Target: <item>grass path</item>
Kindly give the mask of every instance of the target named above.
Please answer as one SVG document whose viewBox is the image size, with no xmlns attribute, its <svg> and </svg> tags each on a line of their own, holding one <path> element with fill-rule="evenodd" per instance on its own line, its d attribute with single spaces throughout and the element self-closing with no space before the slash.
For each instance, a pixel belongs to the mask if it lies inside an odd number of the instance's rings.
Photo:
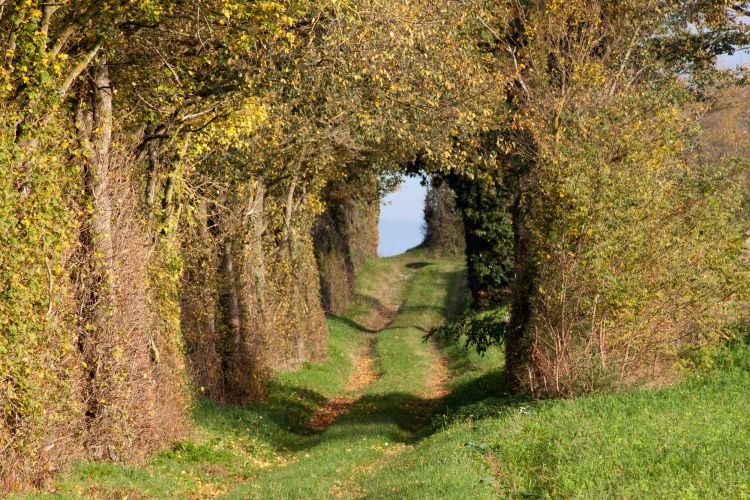
<svg viewBox="0 0 750 500">
<path fill-rule="evenodd" d="M 362 389 L 376 380 L 379 376 L 375 369 L 376 360 L 374 351 L 375 341 L 374 334 L 369 334 L 367 340 L 353 351 L 350 356 L 354 369 L 345 388 L 347 394 L 334 397 L 327 400 L 315 412 L 308 423 L 310 430 L 317 433 L 322 433 L 332 425 L 342 415 L 347 413 L 356 402 L 356 396 Z"/>
<path fill-rule="evenodd" d="M 234 498 L 295 498 L 366 497 L 368 492 L 361 485 L 361 478 L 374 472 L 382 463 L 413 446 L 415 434 L 426 422 L 436 404 L 446 391 L 444 384 L 448 377 L 447 366 L 434 344 L 423 342 L 424 333 L 445 321 L 448 304 L 458 289 L 462 275 L 459 263 L 447 261 L 427 262 L 412 254 L 385 262 L 388 277 L 398 276 L 399 280 L 378 288 L 379 296 L 365 295 L 360 302 L 370 305 L 357 314 L 368 326 L 358 325 L 365 340 L 354 352 L 353 360 L 354 368 L 344 395 L 329 399 L 313 414 L 311 427 L 322 434 L 314 447 L 306 450 L 285 466 L 270 469 L 238 487 L 227 496 Z M 366 295 L 369 283 L 363 283 L 361 287 Z M 403 300 L 401 307 L 394 307 L 400 296 Z"/>
<path fill-rule="evenodd" d="M 612 394 L 593 395 L 565 401 L 528 401 L 506 394 L 501 373 L 502 353 L 494 347 L 483 357 L 463 349 L 460 343 L 424 343 L 423 334 L 463 307 L 465 274 L 462 263 L 416 251 L 395 258 L 373 261 L 357 280 L 357 302 L 347 315 L 329 318 L 329 361 L 324 364 L 309 364 L 299 371 L 279 374 L 270 382 L 268 400 L 241 409 L 201 400 L 194 411 L 195 433 L 191 440 L 179 443 L 142 466 L 85 462 L 58 476 L 43 496 L 62 498 L 417 498 L 421 499 L 560 498 L 750 498 L 750 342 L 722 349 L 708 368 L 668 388 L 654 390 L 643 388 Z"/>
</svg>

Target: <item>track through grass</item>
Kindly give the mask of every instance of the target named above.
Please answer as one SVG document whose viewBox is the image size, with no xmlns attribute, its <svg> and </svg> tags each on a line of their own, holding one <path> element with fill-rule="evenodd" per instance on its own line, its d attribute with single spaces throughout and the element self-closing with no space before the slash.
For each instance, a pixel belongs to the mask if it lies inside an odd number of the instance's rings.
<svg viewBox="0 0 750 500">
<path fill-rule="evenodd" d="M 320 437 L 319 442 L 290 465 L 272 469 L 237 488 L 228 496 L 236 498 L 318 498 L 367 496 L 367 491 L 360 486 L 360 477 L 370 473 L 383 459 L 390 458 L 412 446 L 416 432 L 426 423 L 434 408 L 436 399 L 443 394 L 442 386 L 435 387 L 434 375 L 443 366 L 439 352 L 423 340 L 424 334 L 445 321 L 447 305 L 460 286 L 462 277 L 460 264 L 449 261 L 432 262 L 416 259 L 421 254 L 408 254 L 390 261 L 385 265 L 400 265 L 404 283 L 403 302 L 397 315 L 383 329 L 373 334 L 375 364 L 379 377 L 358 390 L 358 399 Z"/>
<path fill-rule="evenodd" d="M 270 384 L 268 401 L 243 408 L 232 408 L 201 400 L 194 413 L 196 430 L 194 439 L 179 443 L 141 467 L 87 462 L 59 476 L 50 488 L 60 498 L 458 498 L 528 497 L 533 498 L 750 498 L 750 345 L 735 345 L 716 358 L 714 367 L 663 390 L 641 389 L 561 401 L 530 402 L 505 393 L 500 350 L 493 348 L 483 357 L 466 351 L 459 343 L 423 343 L 423 335 L 465 305 L 463 263 L 419 251 L 371 262 L 359 278 L 357 303 L 346 316 L 329 318 L 330 361 L 276 376 Z M 316 416 L 338 400 L 347 403 L 320 426 L 314 425 Z"/>
</svg>

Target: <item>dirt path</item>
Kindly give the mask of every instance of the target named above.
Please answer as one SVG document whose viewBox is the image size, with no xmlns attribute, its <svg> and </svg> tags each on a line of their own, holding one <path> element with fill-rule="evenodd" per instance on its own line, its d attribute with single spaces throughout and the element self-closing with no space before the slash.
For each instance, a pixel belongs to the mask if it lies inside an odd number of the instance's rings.
<svg viewBox="0 0 750 500">
<path fill-rule="evenodd" d="M 366 339 L 359 348 L 350 355 L 354 369 L 345 388 L 345 394 L 328 400 L 317 410 L 308 423 L 310 430 L 317 433 L 322 433 L 332 425 L 343 415 L 347 413 L 358 400 L 360 391 L 380 378 L 376 368 L 376 356 L 375 345 L 378 334 L 390 326 L 399 315 L 402 305 L 396 304 L 397 291 L 409 276 L 399 273 L 391 276 L 373 295 L 379 307 L 369 309 L 369 313 L 360 319 L 362 326 L 367 329 Z M 443 357 L 434 343 L 429 342 L 432 355 L 432 365 L 426 391 L 422 393 L 423 401 L 420 412 L 427 416 L 449 391 L 446 384 L 450 377 L 450 372 Z M 419 419 L 418 425 L 423 425 L 425 420 Z"/>
<path fill-rule="evenodd" d="M 329 318 L 331 357 L 327 364 L 305 366 L 296 373 L 280 374 L 267 401 L 239 408 L 204 402 L 196 413 L 196 436 L 142 467 L 103 464 L 92 469 L 87 465 L 61 476 L 54 489 L 64 497 L 209 498 L 217 497 L 247 499 L 398 497 L 394 488 L 403 486 L 397 474 L 408 474 L 413 460 L 433 459 L 419 455 L 419 447 L 432 429 L 430 419 L 441 412 L 451 386 L 448 364 L 436 344 L 423 342 L 424 333 L 448 320 L 454 298 L 464 291 L 456 285 L 464 264 L 419 253 L 376 261 L 364 271 L 357 285 L 357 302 L 345 315 Z M 298 417 L 309 412 L 313 404 L 316 408 L 305 429 L 300 429 Z M 409 477 L 408 481 L 422 484 L 424 477 Z"/>
<path fill-rule="evenodd" d="M 377 334 L 388 327 L 398 315 L 400 308 L 393 308 L 390 317 L 373 318 L 372 321 L 381 325 L 376 332 L 368 333 L 366 341 L 356 350 L 351 355 L 352 363 L 355 368 L 345 388 L 346 394 L 330 399 L 324 403 L 310 419 L 308 426 L 313 432 L 322 433 L 337 421 L 337 419 L 348 412 L 358 399 L 360 391 L 377 380 L 379 376 L 375 367 L 376 361 L 375 343 Z M 445 360 L 434 343 L 429 341 L 430 350 L 433 355 L 429 379 L 427 383 L 427 390 L 422 393 L 422 407 L 420 413 L 425 414 L 425 419 L 419 419 L 418 426 L 423 425 L 426 418 L 430 412 L 449 392 L 447 384 L 450 378 L 450 373 Z"/>
<path fill-rule="evenodd" d="M 348 412 L 352 405 L 356 402 L 358 397 L 355 393 L 377 380 L 379 376 L 375 368 L 375 334 L 368 334 L 368 338 L 364 344 L 351 355 L 352 361 L 355 368 L 345 389 L 348 394 L 330 399 L 323 404 L 310 419 L 308 426 L 312 431 L 319 433 L 323 432 L 334 423 L 342 415 Z"/>
<path fill-rule="evenodd" d="M 347 381 L 339 394 L 325 401 L 308 421 L 307 428 L 315 434 L 315 439 L 305 438 L 299 450 L 285 466 L 266 469 L 232 491 L 230 498 L 358 498 L 367 496 L 371 478 L 400 456 L 413 450 L 424 436 L 432 418 L 449 393 L 450 369 L 436 344 L 423 342 L 424 333 L 446 321 L 459 264 L 445 261 L 432 261 L 420 255 L 409 255 L 380 263 L 377 273 L 358 283 L 357 302 L 350 316 L 340 319 L 350 335 L 357 335 L 357 347 L 349 350 L 351 363 Z"/>
<path fill-rule="evenodd" d="M 425 399 L 434 401 L 442 399 L 450 392 L 447 386 L 447 384 L 450 379 L 450 373 L 445 359 L 438 349 L 434 342 L 428 341 L 434 356 L 428 384 L 428 390 L 423 395 Z"/>
<path fill-rule="evenodd" d="M 314 432 L 321 433 L 334 424 L 339 417 L 347 413 L 358 400 L 360 391 L 377 380 L 379 375 L 376 369 L 376 354 L 375 349 L 376 335 L 387 327 L 397 318 L 400 311 L 400 306 L 393 303 L 397 283 L 390 283 L 389 287 L 383 287 L 381 294 L 378 298 L 382 307 L 371 310 L 369 314 L 361 320 L 364 327 L 370 331 L 365 334 L 365 340 L 351 355 L 351 359 L 354 369 L 345 388 L 345 394 L 328 400 L 317 410 L 308 423 L 308 427 Z"/>
</svg>

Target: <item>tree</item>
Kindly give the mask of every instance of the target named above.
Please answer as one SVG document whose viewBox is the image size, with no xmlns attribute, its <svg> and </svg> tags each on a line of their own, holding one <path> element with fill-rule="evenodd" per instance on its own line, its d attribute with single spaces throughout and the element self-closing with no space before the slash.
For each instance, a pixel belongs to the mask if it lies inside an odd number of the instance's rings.
<svg viewBox="0 0 750 500">
<path fill-rule="evenodd" d="M 729 278 L 744 273 L 739 254 L 742 223 L 737 217 L 738 197 L 720 168 L 711 176 L 698 158 L 687 159 L 691 153 L 690 113 L 695 99 L 687 94 L 690 84 L 700 90 L 714 74 L 710 61 L 720 52 L 734 50 L 734 45 L 704 43 L 724 38 L 729 32 L 739 44 L 747 31 L 737 13 L 727 10 L 728 2 L 711 2 L 698 5 L 672 2 L 654 10 L 650 2 L 531 4 L 515 15 L 524 25 L 516 46 L 522 71 L 511 98 L 518 107 L 511 128 L 525 131 L 523 141 L 510 140 L 506 151 L 529 164 L 519 183 L 521 201 L 516 210 L 516 279 L 511 320 L 505 339 L 508 366 L 513 382 L 536 393 L 570 394 L 606 383 L 652 377 L 682 349 L 701 344 L 700 335 L 719 337 L 721 328 L 736 317 L 732 309 L 745 294 L 740 282 Z M 684 277 L 680 261 L 665 257 L 678 248 L 707 282 Z M 688 85 L 680 81 L 680 71 L 691 70 Z M 677 49 L 681 41 L 691 40 L 690 50 Z M 659 238 L 648 221 L 661 225 Z M 666 258 L 654 262 L 646 256 L 661 255 Z M 649 329 L 660 323 L 660 336 Z M 621 332 L 607 338 L 608 328 Z M 711 247 L 715 252 L 693 253 Z M 641 184 L 650 178 L 649 190 Z M 638 252 L 631 246 L 638 240 Z"/>
</svg>

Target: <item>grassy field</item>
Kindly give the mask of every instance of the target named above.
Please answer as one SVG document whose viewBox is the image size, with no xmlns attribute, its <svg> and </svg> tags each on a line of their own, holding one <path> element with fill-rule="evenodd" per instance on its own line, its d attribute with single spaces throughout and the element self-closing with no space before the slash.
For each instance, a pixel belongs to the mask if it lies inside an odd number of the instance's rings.
<svg viewBox="0 0 750 500">
<path fill-rule="evenodd" d="M 566 401 L 524 402 L 501 396 L 453 408 L 454 414 L 443 427 L 362 484 L 373 497 L 390 495 L 399 497 L 442 498 L 457 495 L 468 498 L 515 497 L 550 498 L 750 498 L 750 348 L 739 346 L 723 354 L 719 368 L 666 389 L 654 390 L 642 389 L 610 395 L 600 395 Z"/>
<path fill-rule="evenodd" d="M 415 440 L 415 432 L 427 424 L 435 406 L 424 394 L 430 390 L 431 367 L 440 359 L 435 348 L 422 340 L 425 332 L 445 321 L 445 310 L 457 307 L 457 299 L 463 297 L 463 268 L 459 262 L 433 259 L 419 252 L 371 262 L 358 279 L 358 300 L 347 315 L 328 319 L 330 362 L 321 365 L 311 364 L 296 372 L 280 374 L 270 383 L 268 401 L 242 409 L 226 407 L 206 400 L 200 400 L 194 412 L 195 438 L 178 444 L 141 467 L 113 464 L 83 463 L 57 477 L 51 488 L 58 497 L 210 497 L 227 495 L 240 498 L 250 496 L 286 498 L 302 495 L 324 497 L 344 490 L 346 481 L 374 462 L 391 456 Z M 346 393 L 346 386 L 354 368 L 350 353 L 363 348 L 373 334 L 369 323 L 378 322 L 378 313 L 394 304 L 403 304 L 400 313 L 391 324 L 377 335 L 374 347 L 375 365 L 379 378 L 356 394 L 357 401 L 347 415 L 324 433 L 313 433 L 305 424 L 327 399 Z"/>
<path fill-rule="evenodd" d="M 358 281 L 358 302 L 347 315 L 330 319 L 330 362 L 275 377 L 267 402 L 238 410 L 201 400 L 195 410 L 195 437 L 156 457 L 143 467 L 85 463 L 58 477 L 48 494 L 59 497 L 198 498 L 225 496 L 232 498 L 401 498 L 598 497 L 662 498 L 750 497 L 750 349 L 742 344 L 722 353 L 714 369 L 662 390 L 647 389 L 561 401 L 528 402 L 507 395 L 501 371 L 502 354 L 494 348 L 483 357 L 465 351 L 459 344 L 423 343 L 424 334 L 464 306 L 464 269 L 460 262 L 413 251 L 407 255 L 371 262 Z M 306 423 L 336 396 L 352 400 L 345 413 L 323 432 L 312 432 Z M 377 376 L 365 386 L 351 389 L 349 383 L 357 368 L 351 359 L 356 351 L 369 357 Z M 393 318 L 386 317 L 400 303 L 400 313 Z"/>
</svg>

